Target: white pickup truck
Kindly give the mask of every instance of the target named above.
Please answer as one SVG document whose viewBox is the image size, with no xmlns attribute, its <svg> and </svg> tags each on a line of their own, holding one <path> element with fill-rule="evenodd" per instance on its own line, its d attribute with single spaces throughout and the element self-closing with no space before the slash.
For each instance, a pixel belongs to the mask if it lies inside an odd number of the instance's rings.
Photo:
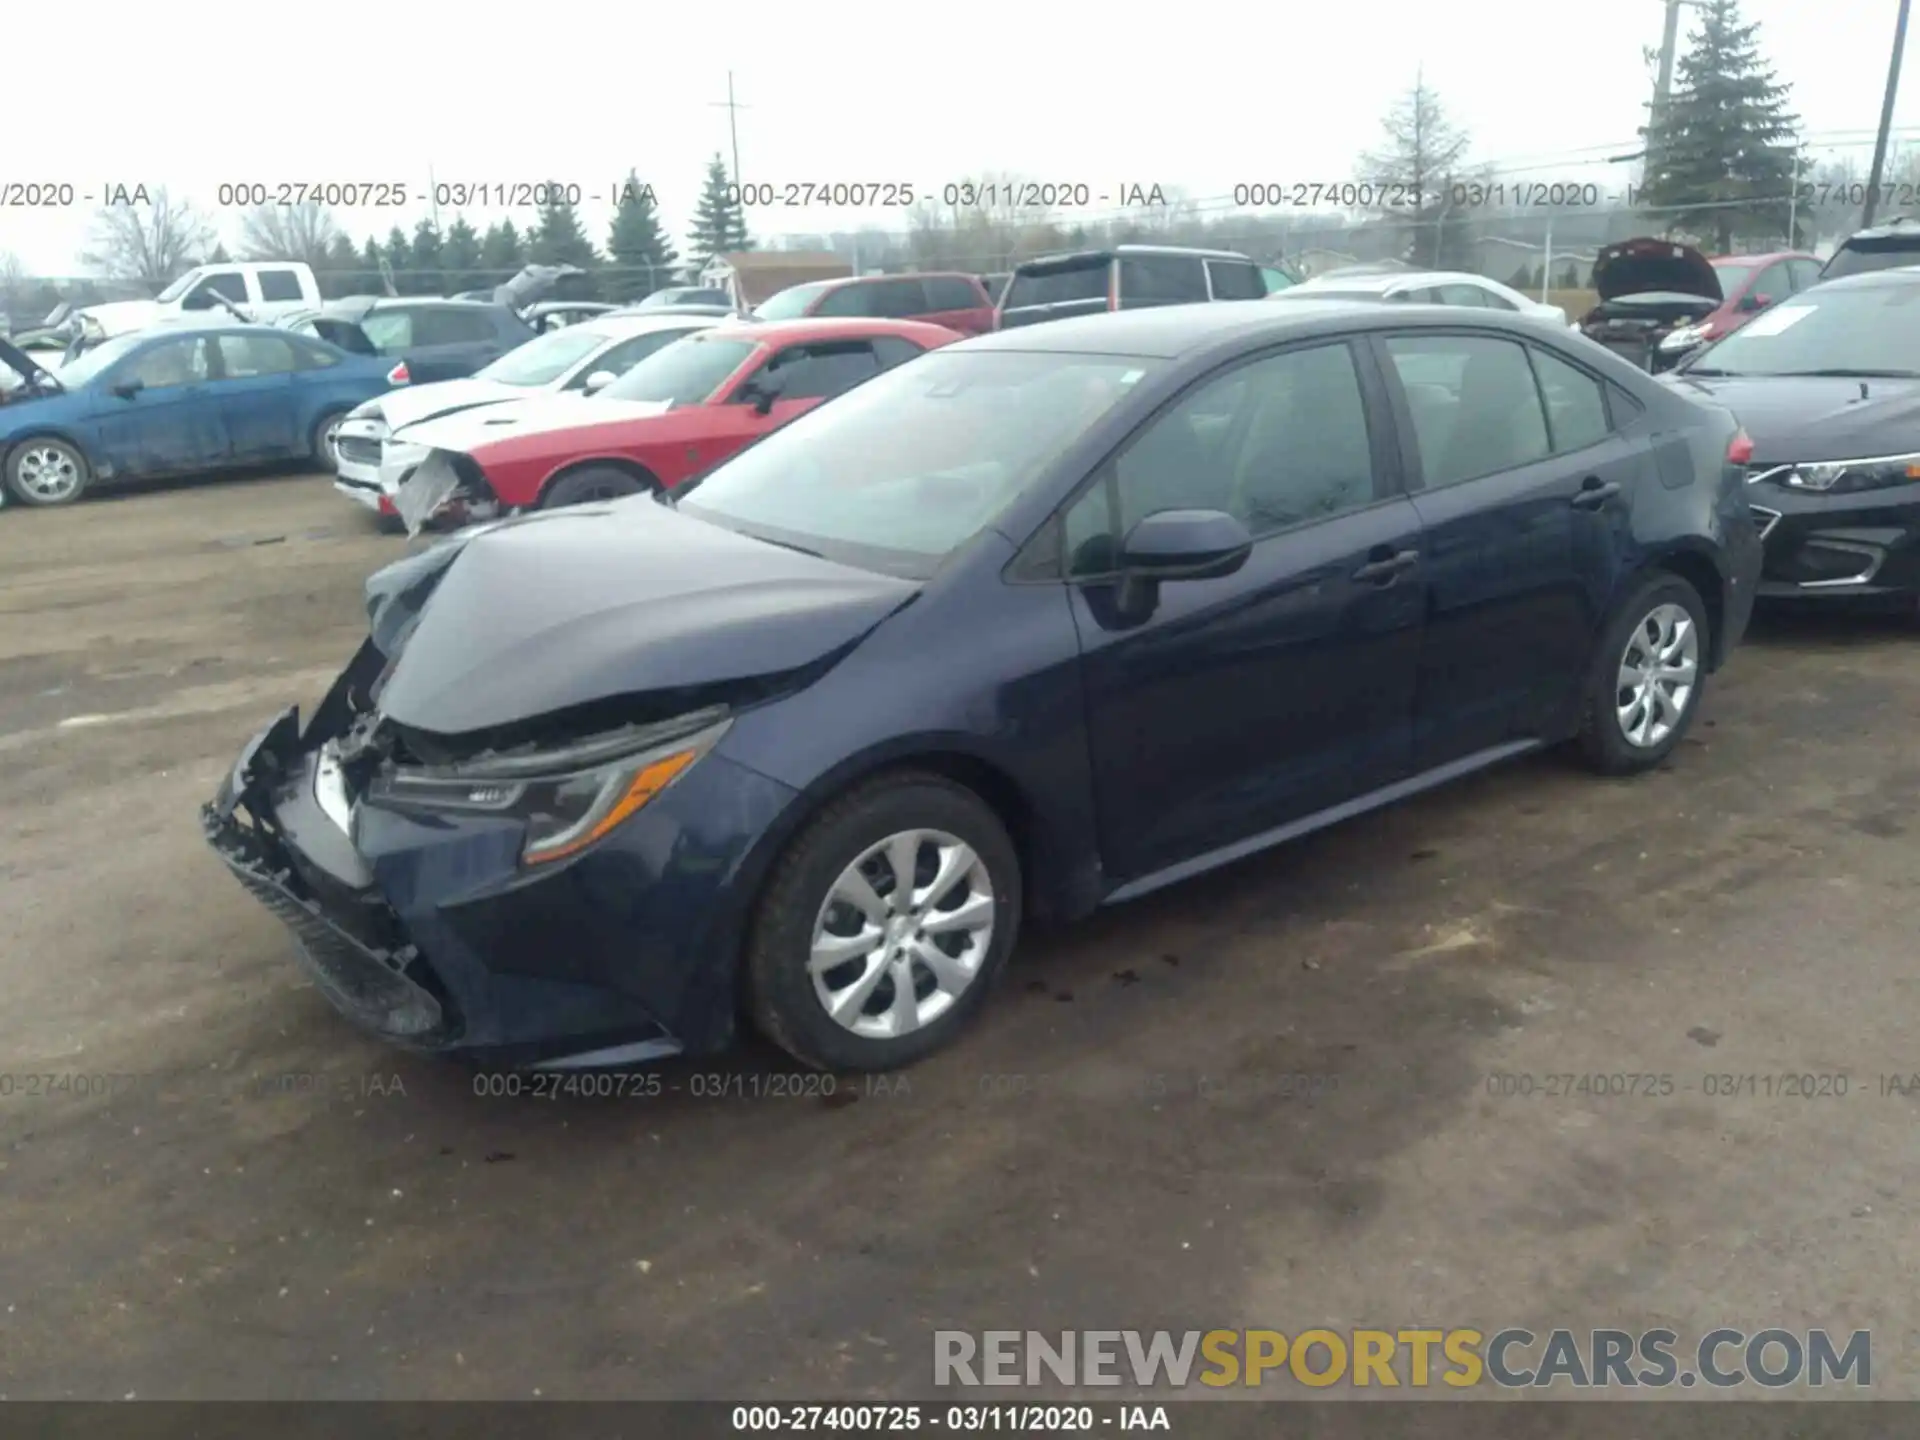
<svg viewBox="0 0 1920 1440">
<path fill-rule="evenodd" d="M 200 265 L 179 276 L 153 300 L 115 301 L 84 307 L 77 311 L 82 332 L 92 341 L 142 329 L 171 318 L 203 312 L 226 313 L 223 299 L 252 319 L 265 323 L 287 312 L 319 306 L 324 302 L 316 279 L 308 264 L 288 261 L 257 261 Z"/>
</svg>

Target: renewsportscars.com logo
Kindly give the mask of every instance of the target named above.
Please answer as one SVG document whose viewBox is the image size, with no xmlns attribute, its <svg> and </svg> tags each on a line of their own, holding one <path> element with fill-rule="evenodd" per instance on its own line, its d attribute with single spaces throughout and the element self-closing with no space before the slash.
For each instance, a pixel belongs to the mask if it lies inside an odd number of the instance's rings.
<svg viewBox="0 0 1920 1440">
<path fill-rule="evenodd" d="M 1489 1333 L 1470 1328 L 1310 1329 L 1291 1334 L 1273 1330 L 1145 1331 L 934 1331 L 934 1384 L 941 1386 L 1119 1386 L 1176 1388 L 1280 1385 L 1406 1388 L 1498 1386 L 1506 1389 L 1695 1387 L 1871 1385 L 1871 1332 L 1854 1330 L 1840 1344 L 1824 1329 L 1714 1329 L 1686 1348 L 1675 1330 L 1555 1329 L 1542 1336 L 1517 1326 Z"/>
</svg>

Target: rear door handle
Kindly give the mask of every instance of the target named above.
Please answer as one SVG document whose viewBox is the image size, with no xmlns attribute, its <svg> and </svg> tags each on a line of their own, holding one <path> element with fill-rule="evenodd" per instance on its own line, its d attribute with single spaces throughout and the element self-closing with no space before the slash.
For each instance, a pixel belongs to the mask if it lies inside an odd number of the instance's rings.
<svg viewBox="0 0 1920 1440">
<path fill-rule="evenodd" d="M 1622 491 L 1619 482 L 1601 482 L 1595 477 L 1589 477 L 1571 502 L 1574 507 L 1585 510 L 1597 510 Z"/>
<path fill-rule="evenodd" d="M 1415 550 L 1387 551 L 1385 547 L 1376 547 L 1369 562 L 1355 571 L 1352 578 L 1357 582 L 1384 586 L 1392 583 L 1401 574 L 1415 567 L 1419 561 L 1419 553 Z"/>
</svg>

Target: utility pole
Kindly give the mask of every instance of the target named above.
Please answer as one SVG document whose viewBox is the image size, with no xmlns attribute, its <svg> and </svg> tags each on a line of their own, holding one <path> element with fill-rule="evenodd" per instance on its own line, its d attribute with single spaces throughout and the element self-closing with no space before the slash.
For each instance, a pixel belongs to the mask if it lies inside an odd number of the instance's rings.
<svg viewBox="0 0 1920 1440">
<path fill-rule="evenodd" d="M 1666 120 L 1678 45 L 1680 12 L 1687 0 L 1665 0 L 1665 18 L 1654 97 L 1650 108 L 1648 134 L 1643 170 L 1652 169 L 1658 143 Z"/>
<path fill-rule="evenodd" d="M 1911 0 L 1899 0 L 1898 10 L 1882 112 L 1872 159 L 1862 221 L 1862 229 L 1871 227 L 1874 220 L 1879 187 L 1885 163 L 1897 93 Z"/>
<path fill-rule="evenodd" d="M 748 107 L 735 101 L 733 71 L 728 71 L 728 99 L 724 102 L 710 102 L 713 106 L 728 109 L 732 160 L 732 180 L 737 188 L 740 181 L 740 172 L 737 129 L 737 111 Z"/>
</svg>

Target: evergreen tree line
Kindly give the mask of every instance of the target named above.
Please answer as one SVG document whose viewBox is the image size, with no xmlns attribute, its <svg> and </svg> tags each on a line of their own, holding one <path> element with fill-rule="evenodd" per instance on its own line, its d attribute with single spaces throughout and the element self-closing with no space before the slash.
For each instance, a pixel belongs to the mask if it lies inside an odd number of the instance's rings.
<svg viewBox="0 0 1920 1440">
<path fill-rule="evenodd" d="M 337 230 L 312 262 L 328 297 L 385 292 L 387 274 L 399 294 L 448 294 L 490 288 L 507 280 L 529 264 L 579 266 L 586 274 L 568 293 L 578 298 L 628 302 L 697 274 L 712 257 L 752 248 L 741 207 L 729 192 L 728 174 L 718 154 L 709 164 L 684 255 L 666 231 L 653 190 L 630 171 L 603 246 L 596 246 L 560 183 L 548 187 L 549 200 L 523 225 L 504 218 L 479 231 L 460 213 L 444 224 L 423 218 L 408 232 L 396 224 L 384 238 L 370 236 L 359 244 Z"/>
</svg>

